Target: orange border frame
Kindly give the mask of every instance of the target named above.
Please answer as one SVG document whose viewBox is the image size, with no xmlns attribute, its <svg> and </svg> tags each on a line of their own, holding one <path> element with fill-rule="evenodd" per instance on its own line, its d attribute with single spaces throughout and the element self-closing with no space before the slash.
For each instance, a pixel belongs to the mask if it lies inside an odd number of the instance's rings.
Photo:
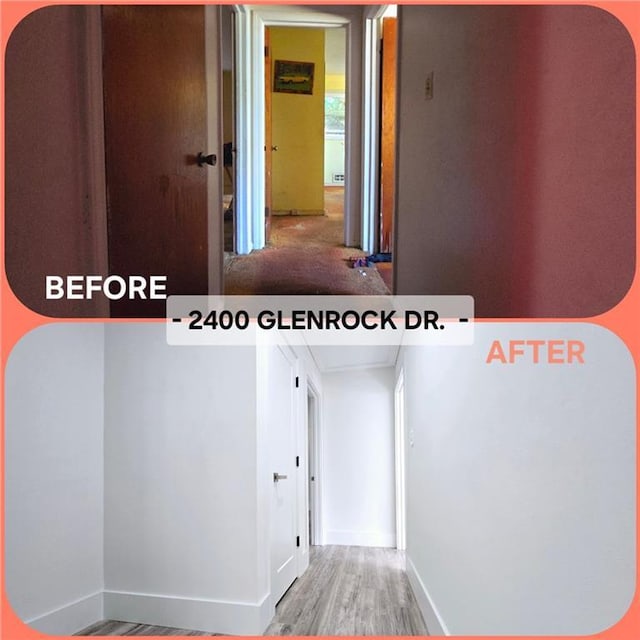
<svg viewBox="0 0 640 640">
<path fill-rule="evenodd" d="M 636 371 L 640 370 L 640 285 L 637 266 L 640 262 L 640 194 L 640 158 L 638 140 L 640 128 L 640 109 L 636 106 L 636 274 L 630 290 L 620 303 L 606 313 L 590 318 L 535 318 L 483 319 L 476 322 L 505 322 L 514 323 L 531 322 L 594 323 L 612 331 L 627 345 L 636 365 Z M 0 390 L 0 413 L 2 420 L 0 431 L 0 461 L 4 459 L 4 372 L 9 354 L 21 337 L 36 327 L 59 322 L 132 322 L 148 320 L 74 319 L 45 317 L 26 308 L 14 295 L 7 283 L 3 262 L 0 284 L 0 321 L 0 357 L 2 365 L 2 386 Z M 640 104 L 640 61 L 637 54 L 640 49 L 640 0 L 626 0 L 593 2 L 538 0 L 495 0 L 489 3 L 478 0 L 433 0 L 429 2 L 410 1 L 401 4 L 484 4 L 527 5 L 536 4 L 587 5 L 600 8 L 617 17 L 630 33 L 636 49 L 636 104 Z M 225 0 L 209 3 L 196 0 L 124 0 L 120 2 L 91 0 L 53 0 L 49 1 L 13 0 L 0 0 L 0 37 L 2 44 L 2 70 L 7 42 L 12 31 L 26 15 L 39 8 L 55 5 L 118 4 L 239 4 Z M 9 640 L 33 640 L 53 637 L 39 632 L 24 624 L 11 609 L 5 593 L 3 561 L 4 557 L 4 524 L 0 528 L 0 567 L 2 590 L 0 596 L 0 637 Z M 637 587 L 631 607 L 620 621 L 610 628 L 591 637 L 607 640 L 637 640 L 640 636 L 640 597 Z M 294 0 L 255 0 L 250 4 L 389 4 L 380 2 L 309 0 L 298 2 Z M 0 170 L 2 174 L 2 217 L 0 221 L 0 254 L 4 247 L 4 143 L 0 152 Z M 636 584 L 640 571 L 640 509 L 637 509 L 636 538 Z M 0 522 L 4 520 L 4 472 L 0 476 Z M 640 395 L 640 378 L 636 375 L 636 423 L 638 436 L 640 423 L 637 400 Z M 640 436 L 636 437 L 636 460 L 640 459 Z M 4 83 L 2 83 L 0 97 L 4 112 Z M 568 636 L 541 636 L 548 640 L 555 638 L 566 640 Z M 640 496 L 639 476 L 636 472 L 637 496 Z M 516 636 L 500 636 L 501 640 L 515 640 Z M 4 141 L 4 116 L 0 128 Z M 476 638 L 479 636 L 456 636 L 460 638 Z"/>
</svg>

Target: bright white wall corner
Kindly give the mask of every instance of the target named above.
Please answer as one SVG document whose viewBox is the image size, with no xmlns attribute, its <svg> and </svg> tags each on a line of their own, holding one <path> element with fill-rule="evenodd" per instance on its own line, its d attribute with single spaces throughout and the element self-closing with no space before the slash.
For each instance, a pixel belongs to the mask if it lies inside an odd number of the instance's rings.
<svg viewBox="0 0 640 640">
<path fill-rule="evenodd" d="M 263 606 L 268 584 L 255 580 L 258 563 L 256 416 L 256 351 L 254 347 L 214 348 L 168 347 L 163 324 L 118 324 L 106 327 L 105 386 L 105 615 L 110 618 L 197 629 L 213 629 L 220 633 L 254 634 L 263 632 Z"/>
<path fill-rule="evenodd" d="M 114 325 L 82 324 L 48 326 L 25 336 L 12 352 L 7 370 L 6 582 L 9 599 L 18 617 L 44 633 L 67 635 L 105 618 L 248 635 L 262 633 L 272 615 L 267 603 L 268 575 L 260 545 L 262 532 L 256 520 L 256 364 L 254 348 L 179 348 L 167 346 L 164 325 L 135 323 Z"/>
<path fill-rule="evenodd" d="M 57 324 L 39 328 L 25 336 L 13 349 L 6 370 L 5 488 L 5 576 L 8 599 L 15 613 L 34 628 L 45 633 L 64 635 L 72 633 L 102 618 L 103 560 L 103 326 L 99 324 Z"/>
<path fill-rule="evenodd" d="M 404 350 L 403 355 L 406 388 L 407 444 L 407 568 L 430 632 L 457 635 L 591 635 L 616 623 L 630 605 L 635 589 L 636 550 L 635 439 L 635 374 L 632 360 L 623 342 L 606 330 L 587 324 L 501 324 L 476 324 L 474 346 Z M 514 339 L 580 339 L 586 344 L 585 365 L 568 366 L 521 363 L 512 365 L 484 364 L 492 341 Z"/>
<path fill-rule="evenodd" d="M 395 509 L 393 393 L 394 385 L 394 373 L 392 368 L 385 367 L 323 374 L 323 475 L 323 494 L 325 544 L 336 544 L 387 547 L 395 547 Z"/>
</svg>

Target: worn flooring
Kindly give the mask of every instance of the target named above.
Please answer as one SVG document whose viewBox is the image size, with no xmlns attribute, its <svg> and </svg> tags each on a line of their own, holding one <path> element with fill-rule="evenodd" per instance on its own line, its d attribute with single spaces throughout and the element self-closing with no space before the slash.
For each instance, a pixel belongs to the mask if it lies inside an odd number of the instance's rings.
<svg viewBox="0 0 640 640">
<path fill-rule="evenodd" d="M 427 631 L 404 569 L 404 554 L 393 549 L 339 546 L 311 547 L 310 566 L 301 578 L 295 581 L 276 607 L 276 615 L 264 634 L 269 636 L 292 635 L 377 635 L 427 635 Z M 77 635 L 200 636 L 220 635 L 210 631 L 195 631 L 113 621 L 103 621 L 81 631 Z"/>
<path fill-rule="evenodd" d="M 353 268 L 353 259 L 366 255 L 361 250 L 345 247 L 343 241 L 343 188 L 331 188 L 325 192 L 325 205 L 326 215 L 312 216 L 273 216 L 271 223 L 271 236 L 267 247 L 242 256 L 225 253 L 224 281 L 225 295 L 388 295 L 390 290 L 375 267 Z"/>
</svg>

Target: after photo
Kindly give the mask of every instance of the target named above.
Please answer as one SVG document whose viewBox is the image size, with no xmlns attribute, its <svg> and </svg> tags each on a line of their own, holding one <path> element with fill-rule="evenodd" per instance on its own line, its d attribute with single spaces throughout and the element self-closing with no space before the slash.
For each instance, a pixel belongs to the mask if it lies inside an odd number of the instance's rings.
<svg viewBox="0 0 640 640">
<path fill-rule="evenodd" d="M 163 323 L 58 323 L 29 332 L 12 351 L 6 373 L 5 586 L 11 609 L 29 627 L 53 635 L 316 635 L 582 636 L 603 632 L 621 619 L 634 599 L 636 569 L 636 478 L 635 371 L 628 350 L 613 333 L 591 324 L 477 323 L 475 345 L 420 347 L 320 347 L 261 341 L 250 347 L 168 347 Z M 581 357 L 554 364 L 561 344 L 582 343 Z M 519 362 L 511 365 L 492 357 L 496 341 Z"/>
</svg>

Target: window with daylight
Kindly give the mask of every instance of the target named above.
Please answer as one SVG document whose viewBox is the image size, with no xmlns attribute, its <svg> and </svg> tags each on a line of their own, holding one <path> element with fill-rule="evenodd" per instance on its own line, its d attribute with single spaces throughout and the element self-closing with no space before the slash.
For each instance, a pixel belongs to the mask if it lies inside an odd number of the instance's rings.
<svg viewBox="0 0 640 640">
<path fill-rule="evenodd" d="M 327 94 L 325 97 L 325 135 L 344 135 L 345 131 L 345 110 L 346 98 L 345 94 Z"/>
</svg>

